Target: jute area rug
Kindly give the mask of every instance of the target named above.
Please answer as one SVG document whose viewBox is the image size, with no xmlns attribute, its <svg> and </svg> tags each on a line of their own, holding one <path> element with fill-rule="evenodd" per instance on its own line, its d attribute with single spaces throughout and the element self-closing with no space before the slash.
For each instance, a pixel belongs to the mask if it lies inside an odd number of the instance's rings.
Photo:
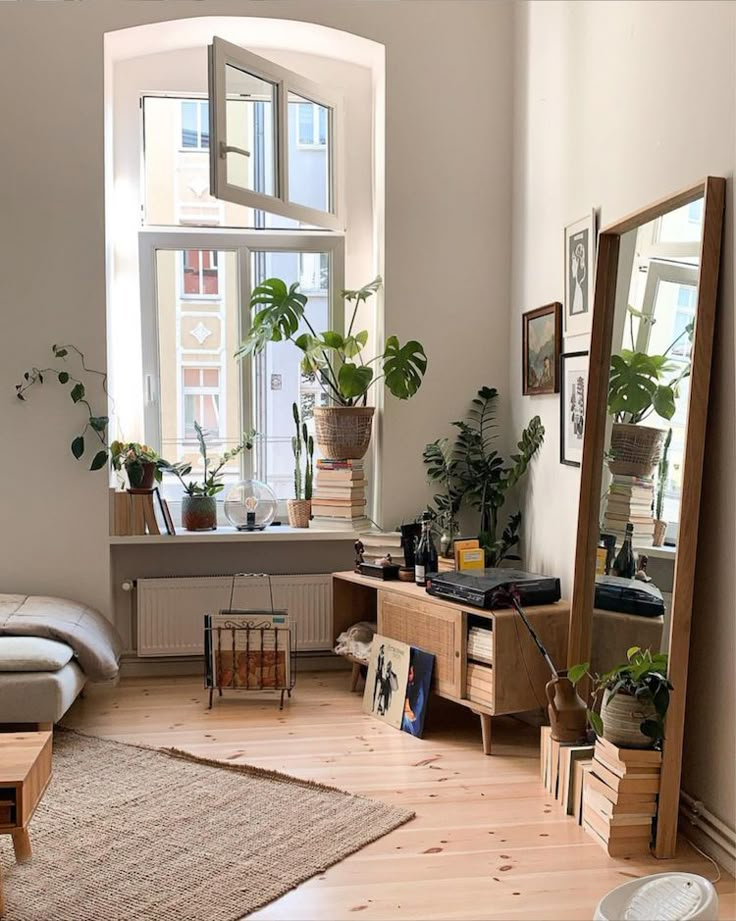
<svg viewBox="0 0 736 921">
<path fill-rule="evenodd" d="M 9 836 L 0 836 L 0 858 L 5 876 L 6 921 L 236 921 L 409 820 L 413 813 L 376 801 L 282 775 L 251 768 L 199 760 L 186 755 L 150 750 L 62 731 L 54 734 L 54 776 L 30 826 L 34 860 L 20 867 L 13 862 Z"/>
</svg>

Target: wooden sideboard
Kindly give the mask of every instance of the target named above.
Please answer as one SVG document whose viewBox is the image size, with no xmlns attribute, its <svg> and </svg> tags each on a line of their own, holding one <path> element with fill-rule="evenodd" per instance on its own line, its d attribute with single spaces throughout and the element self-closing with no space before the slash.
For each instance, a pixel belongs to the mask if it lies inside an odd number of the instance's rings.
<svg viewBox="0 0 736 921">
<path fill-rule="evenodd" d="M 515 713 L 546 707 L 545 685 L 550 679 L 549 670 L 517 613 L 513 609 L 483 610 L 436 598 L 412 583 L 378 580 L 351 572 L 333 573 L 333 626 L 334 638 L 354 623 L 364 620 L 377 622 L 379 634 L 419 647 L 435 655 L 433 690 L 440 696 L 470 709 L 480 716 L 484 753 L 491 754 L 491 718 L 495 715 Z M 555 604 L 527 607 L 524 612 L 558 668 L 566 666 L 569 613 L 569 603 L 563 600 Z M 477 665 L 468 661 L 467 648 L 468 629 L 473 623 L 491 629 L 493 648 L 490 666 Z"/>
</svg>

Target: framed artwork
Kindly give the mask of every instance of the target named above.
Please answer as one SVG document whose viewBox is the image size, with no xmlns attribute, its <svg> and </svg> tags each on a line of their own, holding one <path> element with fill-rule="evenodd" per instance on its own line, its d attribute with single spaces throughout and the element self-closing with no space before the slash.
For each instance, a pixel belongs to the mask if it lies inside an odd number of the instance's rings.
<svg viewBox="0 0 736 921">
<path fill-rule="evenodd" d="M 423 732 L 427 706 L 429 698 L 435 655 L 413 646 L 410 649 L 410 658 L 401 728 L 405 732 L 418 737 L 422 736 Z"/>
<path fill-rule="evenodd" d="M 400 730 L 405 709 L 406 691 L 409 674 L 410 658 L 410 647 L 406 644 L 375 633 L 370 654 L 363 699 L 363 712 L 372 715 Z"/>
<path fill-rule="evenodd" d="M 550 394 L 559 392 L 559 360 L 561 349 L 561 316 L 562 306 L 558 301 L 525 313 L 522 316 L 522 348 L 523 394 L 528 395 Z"/>
<path fill-rule="evenodd" d="M 560 357 L 560 463 L 576 467 L 581 467 L 585 417 L 585 413 L 589 363 L 587 351 L 563 353 Z"/>
<path fill-rule="evenodd" d="M 590 333 L 594 290 L 595 255 L 596 245 L 596 226 L 595 209 L 589 215 L 565 227 L 564 237 L 565 289 L 564 297 L 565 305 L 565 335 L 571 337 Z"/>
</svg>

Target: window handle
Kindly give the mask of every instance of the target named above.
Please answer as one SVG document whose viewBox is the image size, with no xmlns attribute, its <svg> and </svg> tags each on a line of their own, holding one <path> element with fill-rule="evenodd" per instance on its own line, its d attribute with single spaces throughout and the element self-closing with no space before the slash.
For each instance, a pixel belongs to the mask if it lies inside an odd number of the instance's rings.
<svg viewBox="0 0 736 921">
<path fill-rule="evenodd" d="M 145 399 L 147 406 L 155 402 L 154 388 L 153 381 L 153 376 L 149 374 L 145 374 Z"/>
<path fill-rule="evenodd" d="M 226 155 L 230 152 L 237 153 L 244 156 L 249 157 L 251 156 L 251 152 L 245 149 L 235 146 L 226 145 L 225 141 L 220 141 L 219 146 L 219 153 L 220 159 L 226 159 Z"/>
</svg>

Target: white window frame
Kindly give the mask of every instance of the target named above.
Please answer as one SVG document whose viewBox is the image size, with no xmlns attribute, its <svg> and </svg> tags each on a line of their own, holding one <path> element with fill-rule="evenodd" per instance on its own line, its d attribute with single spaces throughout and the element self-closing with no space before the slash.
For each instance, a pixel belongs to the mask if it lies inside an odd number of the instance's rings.
<svg viewBox="0 0 736 921">
<path fill-rule="evenodd" d="M 187 247 L 186 249 L 181 251 L 178 258 L 179 286 L 179 298 L 184 301 L 204 301 L 209 302 L 222 300 L 225 281 L 224 272 L 224 266 L 221 266 L 219 258 L 216 266 L 217 274 L 217 294 L 195 293 L 189 293 L 185 292 L 185 265 L 184 252 L 194 250 Z M 208 248 L 204 250 L 195 250 L 200 253 L 199 276 L 199 284 L 200 290 L 203 286 L 204 277 L 201 254 L 204 252 L 216 253 L 219 251 Z"/>
<path fill-rule="evenodd" d="M 208 48 L 209 58 L 210 166 L 210 188 L 212 197 L 290 218 L 303 223 L 331 230 L 345 231 L 344 206 L 341 160 L 343 145 L 341 139 L 344 103 L 341 97 L 299 75 L 216 36 Z M 229 184 L 227 176 L 226 103 L 226 66 L 233 66 L 275 86 L 274 139 L 275 163 L 274 196 Z M 323 211 L 289 201 L 288 100 L 289 92 L 328 108 L 327 154 L 329 166 L 328 175 L 328 193 L 331 211 Z"/>
<path fill-rule="evenodd" d="M 299 113 L 297 113 L 296 126 L 296 141 L 298 149 L 309 150 L 321 150 L 327 146 L 327 142 L 323 143 L 319 140 L 319 116 L 320 108 L 318 104 L 310 101 L 296 103 L 297 106 L 309 106 L 311 110 L 311 117 L 312 137 L 310 141 L 306 142 L 301 140 L 300 135 L 300 124 Z M 328 135 L 329 133 L 329 112 L 328 114 Z"/>
<path fill-rule="evenodd" d="M 220 395 L 224 373 L 221 363 L 203 361 L 189 365 L 181 363 L 180 368 L 182 375 L 181 393 L 182 397 L 179 419 L 179 426 L 180 440 L 184 442 L 189 441 L 196 442 L 195 436 L 186 437 L 186 407 L 185 402 L 187 396 L 204 397 L 202 396 Z M 183 375 L 186 370 L 196 370 L 200 372 L 211 370 L 217 371 L 220 382 L 220 388 L 208 387 L 203 384 L 195 387 L 188 388 L 184 382 Z M 217 440 L 222 441 L 227 441 L 227 407 L 224 399 L 218 406 L 219 428 Z"/>
<path fill-rule="evenodd" d="M 186 249 L 199 249 L 235 252 L 238 269 L 238 292 L 240 307 L 240 337 L 244 338 L 250 327 L 250 313 L 247 308 L 251 290 L 251 255 L 258 252 L 328 252 L 331 259 L 328 327 L 340 333 L 344 332 L 344 304 L 340 295 L 345 286 L 345 238 L 339 234 L 316 232 L 297 233 L 275 230 L 209 230 L 202 228 L 172 228 L 165 231 L 158 229 L 142 229 L 139 233 L 142 362 L 144 405 L 143 413 L 145 440 L 154 450 L 161 451 L 160 383 L 156 256 L 157 251 L 180 251 Z M 240 361 L 241 431 L 257 428 L 255 422 L 257 415 L 256 399 L 258 384 L 255 364 L 258 359 L 246 358 Z M 242 476 L 251 477 L 255 474 L 257 457 L 259 469 L 264 469 L 265 441 L 262 451 L 242 452 Z M 224 362 L 220 372 L 225 380 L 226 366 Z M 180 406 L 177 418 L 183 419 L 183 410 Z M 224 402 L 219 410 L 225 413 Z"/>
<path fill-rule="evenodd" d="M 201 152 L 208 153 L 212 144 L 211 127 L 211 119 L 209 115 L 209 99 L 194 96 L 190 97 L 180 96 L 179 113 L 178 149 L 180 153 L 197 152 Z M 197 145 L 189 147 L 184 145 L 183 140 L 183 125 L 182 108 L 185 103 L 194 103 L 197 107 Z M 207 127 L 210 132 L 208 139 L 208 147 L 202 146 L 202 131 L 203 123 L 202 114 L 203 104 L 208 104 L 208 123 Z"/>
</svg>

